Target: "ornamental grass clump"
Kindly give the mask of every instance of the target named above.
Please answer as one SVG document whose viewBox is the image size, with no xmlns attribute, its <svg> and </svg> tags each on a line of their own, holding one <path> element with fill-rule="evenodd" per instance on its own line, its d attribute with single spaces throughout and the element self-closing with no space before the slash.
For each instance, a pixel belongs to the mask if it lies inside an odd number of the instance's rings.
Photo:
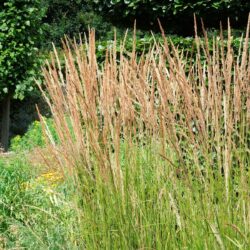
<svg viewBox="0 0 250 250">
<path fill-rule="evenodd" d="M 136 52 L 136 34 L 132 51 L 125 51 L 126 38 L 121 43 L 115 39 L 112 47 L 107 49 L 105 62 L 99 65 L 96 58 L 95 32 L 91 29 L 87 38 L 79 43 L 65 39 L 64 44 L 64 68 L 62 68 L 56 48 L 50 62 L 43 70 L 45 81 L 41 90 L 52 112 L 59 143 L 55 143 L 44 121 L 43 126 L 47 136 L 48 145 L 55 156 L 64 174 L 74 180 L 75 194 L 79 217 L 79 235 L 74 244 L 88 248 L 139 249 L 164 249 L 184 248 L 197 249 L 208 248 L 231 249 L 237 248 L 248 249 L 250 241 L 250 211 L 249 174 L 250 152 L 249 146 L 250 134 L 250 96 L 249 21 L 246 34 L 236 55 L 233 53 L 230 25 L 228 25 L 228 37 L 213 37 L 212 53 L 204 27 L 204 40 L 199 37 L 196 30 L 196 47 L 194 56 L 185 54 L 166 39 L 163 31 L 164 43 L 155 42 L 149 52 L 138 56 Z"/>
</svg>

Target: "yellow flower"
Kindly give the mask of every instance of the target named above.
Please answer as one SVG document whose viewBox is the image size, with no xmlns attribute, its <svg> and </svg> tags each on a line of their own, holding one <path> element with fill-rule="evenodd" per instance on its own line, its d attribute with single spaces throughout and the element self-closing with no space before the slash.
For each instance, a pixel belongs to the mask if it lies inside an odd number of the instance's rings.
<svg viewBox="0 0 250 250">
<path fill-rule="evenodd" d="M 57 187 L 59 183 L 63 180 L 63 177 L 61 173 L 54 171 L 53 172 L 49 172 L 42 174 L 30 182 L 23 183 L 23 188 L 26 189 L 30 189 L 35 188 L 39 186 L 42 186 L 44 190 L 45 191 L 50 190 L 50 192 L 54 190 L 53 189 Z"/>
</svg>

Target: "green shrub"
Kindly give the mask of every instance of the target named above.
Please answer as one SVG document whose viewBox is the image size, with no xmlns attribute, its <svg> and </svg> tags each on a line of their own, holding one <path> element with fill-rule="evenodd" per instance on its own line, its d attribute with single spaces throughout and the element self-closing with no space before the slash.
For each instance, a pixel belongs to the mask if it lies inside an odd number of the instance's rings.
<svg viewBox="0 0 250 250">
<path fill-rule="evenodd" d="M 29 127 L 27 133 L 22 136 L 18 135 L 14 137 L 11 141 L 11 150 L 18 152 L 19 151 L 29 150 L 35 147 L 43 147 L 45 144 L 45 138 L 43 134 L 42 127 L 41 123 L 38 121 L 34 121 Z M 52 119 L 46 119 L 46 123 L 51 133 L 54 140 L 57 141 L 57 136 L 54 128 L 53 121 Z"/>
</svg>

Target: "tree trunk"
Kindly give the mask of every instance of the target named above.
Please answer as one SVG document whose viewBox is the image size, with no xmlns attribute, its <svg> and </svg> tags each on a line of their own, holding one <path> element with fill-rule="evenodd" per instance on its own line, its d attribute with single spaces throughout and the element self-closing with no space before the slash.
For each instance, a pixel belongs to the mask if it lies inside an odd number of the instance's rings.
<svg viewBox="0 0 250 250">
<path fill-rule="evenodd" d="M 1 136 L 0 147 L 1 147 L 6 151 L 8 150 L 9 142 L 9 136 L 10 118 L 10 95 L 8 95 L 2 102 L 2 113 L 1 132 Z"/>
</svg>

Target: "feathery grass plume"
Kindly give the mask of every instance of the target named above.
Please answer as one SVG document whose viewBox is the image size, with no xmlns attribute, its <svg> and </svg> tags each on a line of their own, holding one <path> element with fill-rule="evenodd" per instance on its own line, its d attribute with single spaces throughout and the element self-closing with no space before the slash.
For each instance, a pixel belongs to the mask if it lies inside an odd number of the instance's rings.
<svg viewBox="0 0 250 250">
<path fill-rule="evenodd" d="M 234 237 L 246 248 L 250 241 L 232 231 L 225 224 L 233 224 L 236 215 L 239 230 L 243 231 L 242 235 L 250 235 L 249 172 L 250 152 L 249 148 L 250 132 L 250 93 L 249 32 L 250 20 L 249 18 L 246 35 L 236 56 L 233 51 L 231 32 L 229 22 L 227 40 L 222 36 L 213 38 L 213 45 L 209 44 L 207 33 L 202 25 L 204 38 L 199 38 L 196 27 L 195 32 L 196 47 L 193 60 L 176 48 L 170 40 L 166 38 L 162 29 L 164 44 L 155 43 L 149 51 L 138 57 L 134 41 L 133 52 L 125 50 L 126 39 L 120 44 L 115 37 L 112 48 L 107 48 L 106 58 L 103 64 L 98 64 L 95 49 L 95 33 L 92 29 L 83 43 L 71 42 L 67 37 L 64 41 L 64 54 L 65 68 L 62 67 L 55 48 L 51 63 L 43 69 L 45 88 L 40 87 L 43 94 L 50 107 L 59 139 L 59 144 L 50 143 L 51 150 L 57 158 L 64 172 L 74 177 L 82 213 L 80 218 L 83 239 L 87 247 L 152 248 L 171 246 L 191 246 L 197 240 L 197 247 L 215 248 L 216 240 L 220 247 L 225 249 L 234 244 L 225 237 Z M 198 236 L 203 239 L 205 234 L 207 239 L 201 242 Z M 120 45 L 119 56 L 116 49 Z M 216 231 L 213 225 L 216 220 Z M 169 234 L 165 232 L 167 225 Z"/>
</svg>

